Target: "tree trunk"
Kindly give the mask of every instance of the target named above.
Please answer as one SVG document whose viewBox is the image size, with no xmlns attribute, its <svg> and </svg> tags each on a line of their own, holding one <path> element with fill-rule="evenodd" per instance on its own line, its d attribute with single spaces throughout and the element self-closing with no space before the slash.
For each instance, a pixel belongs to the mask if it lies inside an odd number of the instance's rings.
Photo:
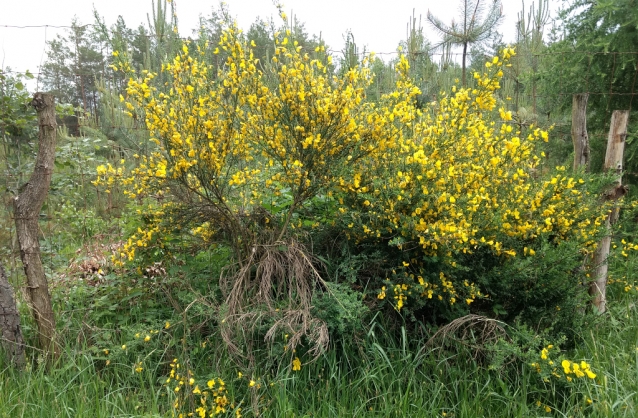
<svg viewBox="0 0 638 418">
<path fill-rule="evenodd" d="M 467 43 L 466 41 L 463 45 L 462 64 L 462 85 L 465 89 L 466 85 L 466 61 L 467 47 Z"/>
<path fill-rule="evenodd" d="M 40 347 L 56 359 L 58 351 L 54 341 L 55 329 L 55 320 L 46 278 L 40 255 L 38 218 L 43 204 L 48 192 L 53 170 L 55 156 L 56 136 L 55 101 L 53 95 L 42 93 L 35 93 L 31 105 L 37 110 L 39 125 L 39 146 L 33 174 L 27 183 L 21 187 L 20 192 L 14 199 L 14 211 L 16 227 L 21 259 L 23 264 L 27 280 L 27 289 L 33 313 L 38 329 Z"/>
<path fill-rule="evenodd" d="M 604 165 L 604 171 L 615 171 L 618 175 L 615 186 L 604 194 L 604 199 L 608 201 L 616 201 L 626 194 L 627 190 L 622 184 L 622 178 L 623 158 L 629 113 L 629 111 L 613 111 Z M 608 267 L 608 259 L 611 243 L 611 227 L 619 217 L 619 208 L 615 205 L 607 217 L 605 224 L 607 231 L 606 235 L 599 244 L 594 255 L 594 281 L 591 282 L 589 288 L 589 294 L 593 297 L 592 304 L 600 314 L 606 312 L 606 290 Z"/>
<path fill-rule="evenodd" d="M 573 169 L 576 171 L 583 166 L 586 172 L 589 172 L 590 166 L 590 149 L 586 121 L 586 113 L 588 97 L 588 93 L 581 94 L 573 94 L 572 117 L 572 123 L 571 132 L 574 149 L 574 158 Z"/>
<path fill-rule="evenodd" d="M 25 358 L 24 343 L 20 326 L 20 319 L 16 304 L 13 290 L 7 279 L 3 266 L 0 263 L 0 346 L 3 350 L 9 361 L 20 368 L 24 366 L 25 362 Z"/>
</svg>

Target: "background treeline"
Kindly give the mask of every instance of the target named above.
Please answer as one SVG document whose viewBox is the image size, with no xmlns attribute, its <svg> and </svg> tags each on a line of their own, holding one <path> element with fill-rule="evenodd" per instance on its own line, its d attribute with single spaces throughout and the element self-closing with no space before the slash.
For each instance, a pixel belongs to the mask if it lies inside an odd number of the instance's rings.
<svg viewBox="0 0 638 418">
<path fill-rule="evenodd" d="M 518 17 L 516 39 L 507 41 L 516 48 L 518 54 L 505 74 L 501 95 L 521 125 L 556 126 L 551 157 L 561 164 L 571 151 L 569 133 L 572 94 L 590 92 L 588 124 L 592 141 L 594 170 L 601 170 L 606 130 L 612 109 L 631 109 L 636 88 L 635 13 L 631 1 L 600 2 L 583 0 L 565 3 L 556 16 L 550 16 L 548 1 L 542 1 L 527 8 L 525 4 Z M 72 22 L 66 34 L 48 42 L 47 59 L 41 69 L 40 80 L 44 88 L 55 94 L 59 102 L 73 106 L 83 126 L 98 128 L 111 140 L 126 140 L 126 134 L 117 129 L 126 122 L 114 118 L 112 98 L 124 93 L 128 79 L 123 73 L 110 67 L 120 58 L 112 56 L 114 51 L 126 55 L 133 70 L 157 72 L 165 60 L 179 50 L 183 41 L 208 42 L 211 63 L 224 63 L 224 56 L 212 54 L 221 34 L 220 22 L 230 17 L 228 6 L 218 6 L 209 16 L 201 18 L 199 28 L 185 39 L 174 31 L 177 21 L 171 4 L 159 0 L 148 15 L 148 21 L 133 29 L 121 17 L 113 24 L 106 23 L 95 10 L 95 23 Z M 441 91 L 446 91 L 463 76 L 462 62 L 467 60 L 468 74 L 481 68 L 486 57 L 492 56 L 505 45 L 499 32 L 500 10 L 484 10 L 486 15 L 475 28 L 448 27 L 434 16 L 409 16 L 404 40 L 399 40 L 396 52 L 379 54 L 374 60 L 375 81 L 367 93 L 372 100 L 393 89 L 395 78 L 394 66 L 400 53 L 404 53 L 410 62 L 410 73 L 423 93 L 417 100 L 424 103 L 435 100 Z M 335 59 L 329 70 L 340 74 L 360 64 L 367 52 L 356 40 L 356 33 L 344 33 L 345 46 L 340 50 L 326 44 L 318 35 L 308 34 L 298 16 L 291 16 L 285 26 L 270 19 L 259 19 L 248 28 L 245 36 L 255 42 L 254 53 L 264 68 L 268 66 L 274 53 L 274 33 L 288 28 L 305 51 L 313 51 L 318 46 L 324 46 Z M 635 171 L 632 142 L 636 131 L 635 118 L 630 118 L 627 174 L 633 184 Z M 430 26 L 441 36 L 428 40 L 424 26 Z M 466 6 L 466 14 L 475 13 L 472 2 Z M 68 124 L 72 134 L 79 135 L 78 127 Z M 487 8 L 486 2 L 478 2 L 480 7 Z M 469 76 L 467 82 L 471 84 L 475 81 Z"/>
</svg>

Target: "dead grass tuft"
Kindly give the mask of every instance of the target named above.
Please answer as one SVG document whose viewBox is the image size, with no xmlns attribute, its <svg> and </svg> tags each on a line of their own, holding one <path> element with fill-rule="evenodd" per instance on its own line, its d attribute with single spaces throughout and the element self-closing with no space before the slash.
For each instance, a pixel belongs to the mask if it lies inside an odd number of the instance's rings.
<svg viewBox="0 0 638 418">
<path fill-rule="evenodd" d="M 505 327 L 505 323 L 494 319 L 479 315 L 470 314 L 456 319 L 445 325 L 439 328 L 437 332 L 429 339 L 421 350 L 419 354 L 423 354 L 424 351 L 433 352 L 437 351 L 440 353 L 454 351 L 458 351 L 461 349 L 469 350 L 474 360 L 482 361 L 489 357 L 490 349 L 501 340 L 512 341 L 507 333 Z"/>
<path fill-rule="evenodd" d="M 290 238 L 270 245 L 255 245 L 248 259 L 244 261 L 237 272 L 223 279 L 222 283 L 227 292 L 227 311 L 222 322 L 222 335 L 231 351 L 251 357 L 249 353 L 241 353 L 237 342 L 249 335 L 254 335 L 257 326 L 267 320 L 270 325 L 264 337 L 266 342 L 272 343 L 279 334 L 288 334 L 287 349 L 292 353 L 298 345 L 308 342 L 310 346 L 309 352 L 316 357 L 327 348 L 329 337 L 327 324 L 311 314 L 313 294 L 325 290 L 322 279 L 316 267 L 320 264 L 299 241 Z"/>
</svg>

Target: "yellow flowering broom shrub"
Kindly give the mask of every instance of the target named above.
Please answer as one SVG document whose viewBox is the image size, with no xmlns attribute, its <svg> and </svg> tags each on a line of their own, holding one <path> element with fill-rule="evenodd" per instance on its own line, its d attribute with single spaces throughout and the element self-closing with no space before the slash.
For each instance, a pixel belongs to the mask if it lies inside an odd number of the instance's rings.
<svg viewBox="0 0 638 418">
<path fill-rule="evenodd" d="M 419 89 L 408 79 L 409 62 L 402 56 L 397 64 L 398 79 L 395 90 L 375 103 L 366 101 L 365 90 L 372 78 L 367 59 L 360 67 L 334 77 L 327 69 L 331 59 L 322 51 L 303 51 L 288 32 L 276 34 L 273 62 L 259 67 L 249 43 L 235 26 L 229 25 L 217 46 L 185 44 L 181 53 L 162 67 L 162 74 L 145 73 L 129 80 L 126 103 L 129 113 L 143 119 L 149 131 L 152 149 L 147 155 L 137 156 L 135 166 L 128 174 L 115 167 L 99 169 L 96 185 L 112 186 L 114 172 L 130 197 L 146 204 L 146 226 L 130 237 L 120 254 L 122 262 L 135 259 L 137 252 L 163 245 L 162 238 L 175 231 L 230 246 L 234 255 L 223 289 L 228 297 L 224 318 L 229 343 L 238 317 L 254 324 L 268 317 L 267 338 L 276 338 L 278 328 L 291 332 L 290 348 L 307 336 L 318 348 L 327 345 L 327 324 L 311 314 L 313 293 L 329 290 L 309 250 L 304 247 L 304 228 L 319 226 L 304 219 L 313 199 L 336 202 L 337 208 L 323 217 L 324 226 L 340 227 L 353 244 L 376 246 L 388 255 L 383 261 L 387 275 L 373 293 L 380 299 L 388 299 L 396 310 L 433 306 L 459 314 L 479 299 L 489 298 L 499 281 L 492 266 L 512 265 L 511 260 L 542 260 L 550 247 L 570 243 L 573 258 L 590 251 L 606 210 L 593 203 L 584 180 L 561 169 L 547 170 L 535 143 L 548 140 L 548 133 L 532 127 L 520 133 L 495 95 L 503 69 L 514 52 L 509 48 L 486 64 L 485 72 L 475 74 L 476 88 L 454 90 L 421 110 L 415 106 Z M 205 51 L 213 47 L 225 60 L 221 66 L 205 62 Z M 576 288 L 580 279 L 566 273 L 558 279 L 564 288 Z M 156 85 L 155 79 L 170 80 Z M 528 284 L 512 282 L 517 288 Z"/>
<path fill-rule="evenodd" d="M 468 311 L 474 302 L 482 299 L 484 308 L 491 305 L 495 312 L 517 314 L 531 301 L 545 309 L 560 309 L 560 302 L 583 293 L 580 265 L 587 253 L 591 252 L 607 211 L 590 193 L 585 179 L 560 167 L 552 169 L 543 165 L 543 155 L 536 144 L 549 139 L 549 133 L 532 126 L 522 132 L 512 122 L 511 113 L 499 105 L 496 94 L 503 71 L 514 51 L 508 48 L 488 62 L 483 73 L 475 73 L 476 88 L 452 89 L 452 94 L 444 94 L 420 111 L 412 105 L 417 92 L 409 79 L 407 59 L 401 58 L 397 66 L 399 77 L 396 91 L 382 98 L 377 111 L 383 124 L 390 122 L 396 130 L 385 129 L 393 138 L 392 145 L 365 157 L 349 176 L 341 178 L 340 210 L 349 236 L 361 246 L 392 246 L 397 250 L 381 250 L 390 260 L 384 282 L 379 284 L 377 299 L 388 300 L 398 312 L 411 304 L 411 312 L 424 307 L 456 317 Z"/>
<path fill-rule="evenodd" d="M 224 286 L 228 300 L 227 324 L 237 317 L 254 319 L 266 312 L 276 322 L 267 336 L 274 337 L 274 329 L 283 328 L 293 333 L 289 345 L 294 348 L 304 334 L 323 347 L 327 342 L 326 324 L 310 315 L 312 293 L 325 288 L 314 259 L 292 232 L 300 227 L 300 211 L 309 200 L 321 194 L 328 197 L 349 167 L 359 164 L 362 159 L 383 149 L 396 135 L 386 133 L 398 129 L 377 112 L 374 105 L 365 101 L 364 91 L 371 81 L 371 73 L 366 65 L 348 72 L 341 77 L 334 77 L 326 70 L 331 60 L 323 51 L 302 51 L 289 32 L 277 34 L 275 54 L 266 74 L 259 70 L 250 45 L 238 29 L 232 25 L 225 30 L 214 52 L 224 52 L 225 62 L 221 69 L 204 61 L 205 51 L 210 45 L 185 44 L 181 53 L 162 67 L 162 76 L 148 72 L 129 80 L 126 105 L 130 114 L 143 118 L 149 131 L 152 149 L 147 155 L 137 156 L 134 169 L 118 178 L 128 197 L 144 203 L 146 226 L 130 237 L 120 254 L 122 263 L 136 259 L 136 253 L 163 245 L 161 238 L 178 229 L 209 242 L 221 242 L 233 249 L 233 264 Z M 120 168 L 100 168 L 95 185 L 112 187 L 114 173 L 121 173 Z M 165 85 L 154 85 L 154 79 L 171 80 Z M 276 304 L 286 298 L 285 309 Z"/>
</svg>

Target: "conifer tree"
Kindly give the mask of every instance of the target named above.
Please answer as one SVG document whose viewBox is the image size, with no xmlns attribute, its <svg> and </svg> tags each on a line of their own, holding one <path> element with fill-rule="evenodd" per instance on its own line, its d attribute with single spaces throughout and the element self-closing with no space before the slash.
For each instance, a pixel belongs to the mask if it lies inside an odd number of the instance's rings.
<svg viewBox="0 0 638 418">
<path fill-rule="evenodd" d="M 462 46 L 463 50 L 462 55 L 462 84 L 466 87 L 466 59 L 468 51 L 468 46 L 489 39 L 502 17 L 500 0 L 492 0 L 491 4 L 487 4 L 489 0 L 462 0 L 460 7 L 461 18 L 458 24 L 454 19 L 449 26 L 428 11 L 427 18 L 430 24 L 443 36 L 442 45 L 448 44 Z M 481 17 L 485 14 L 484 18 Z"/>
</svg>

